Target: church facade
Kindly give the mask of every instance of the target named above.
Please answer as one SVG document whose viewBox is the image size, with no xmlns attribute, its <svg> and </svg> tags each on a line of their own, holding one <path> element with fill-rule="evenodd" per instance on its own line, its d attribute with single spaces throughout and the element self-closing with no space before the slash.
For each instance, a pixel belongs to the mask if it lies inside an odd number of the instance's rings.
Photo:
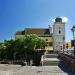
<svg viewBox="0 0 75 75">
<path fill-rule="evenodd" d="M 18 39 L 22 39 L 26 36 L 25 35 L 35 34 L 42 39 L 45 40 L 46 44 L 44 51 L 45 50 L 49 52 L 53 52 L 56 51 L 56 52 L 62 50 L 63 50 L 65 43 L 65 23 L 63 23 L 61 18 L 59 17 L 58 16 L 55 20 L 54 25 L 53 23 L 53 27 L 48 26 L 50 27 L 48 28 L 25 28 L 25 30 L 21 31 L 17 31 L 15 35 L 15 38 Z"/>
</svg>

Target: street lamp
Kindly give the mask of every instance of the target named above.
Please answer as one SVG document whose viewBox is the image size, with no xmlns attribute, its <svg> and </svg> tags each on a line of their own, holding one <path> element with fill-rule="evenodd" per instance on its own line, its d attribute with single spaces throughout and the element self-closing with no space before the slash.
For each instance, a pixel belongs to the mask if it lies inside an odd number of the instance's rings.
<svg viewBox="0 0 75 75">
<path fill-rule="evenodd" d="M 73 43 L 74 49 L 74 56 L 75 54 L 75 26 L 74 24 L 71 30 L 73 33 L 73 39 L 74 45 Z"/>
</svg>

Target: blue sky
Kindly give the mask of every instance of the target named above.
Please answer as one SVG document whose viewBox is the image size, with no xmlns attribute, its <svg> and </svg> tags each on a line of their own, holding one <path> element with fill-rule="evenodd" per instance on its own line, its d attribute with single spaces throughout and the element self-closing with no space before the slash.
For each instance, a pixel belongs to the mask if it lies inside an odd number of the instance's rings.
<svg viewBox="0 0 75 75">
<path fill-rule="evenodd" d="M 52 24 L 52 21 L 49 19 L 54 18 L 55 18 L 59 16 L 64 16 L 68 18 L 68 21 L 66 25 L 65 24 L 66 30 L 66 41 L 70 41 L 72 38 L 72 34 L 71 29 L 72 27 L 75 23 L 75 0 L 0 0 L 0 41 L 3 41 L 5 39 L 10 39 L 12 35 L 13 38 L 15 36 L 15 32 L 18 30 L 22 30 L 27 27 L 34 27 L 34 28 L 36 27 L 41 28 L 39 27 L 44 28 L 42 27 L 46 28 L 45 27 L 47 28 L 49 24 Z"/>
</svg>

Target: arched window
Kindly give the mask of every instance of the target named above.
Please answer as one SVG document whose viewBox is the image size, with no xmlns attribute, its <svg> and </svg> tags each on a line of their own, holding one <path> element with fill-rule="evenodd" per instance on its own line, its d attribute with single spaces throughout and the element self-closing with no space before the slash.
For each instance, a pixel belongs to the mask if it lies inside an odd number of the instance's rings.
<svg viewBox="0 0 75 75">
<path fill-rule="evenodd" d="M 61 27 L 59 27 L 59 32 L 57 33 L 61 34 Z"/>
<path fill-rule="evenodd" d="M 61 34 L 61 31 L 59 29 L 59 34 Z"/>
</svg>

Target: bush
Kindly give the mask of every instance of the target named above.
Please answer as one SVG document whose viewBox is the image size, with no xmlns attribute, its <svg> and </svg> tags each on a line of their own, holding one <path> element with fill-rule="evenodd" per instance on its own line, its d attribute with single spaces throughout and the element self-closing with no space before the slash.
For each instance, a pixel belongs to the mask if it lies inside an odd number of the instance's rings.
<svg viewBox="0 0 75 75">
<path fill-rule="evenodd" d="M 38 52 L 40 51 L 35 51 L 33 55 L 33 65 L 37 66 L 41 65 L 40 64 L 42 53 Z"/>
</svg>

